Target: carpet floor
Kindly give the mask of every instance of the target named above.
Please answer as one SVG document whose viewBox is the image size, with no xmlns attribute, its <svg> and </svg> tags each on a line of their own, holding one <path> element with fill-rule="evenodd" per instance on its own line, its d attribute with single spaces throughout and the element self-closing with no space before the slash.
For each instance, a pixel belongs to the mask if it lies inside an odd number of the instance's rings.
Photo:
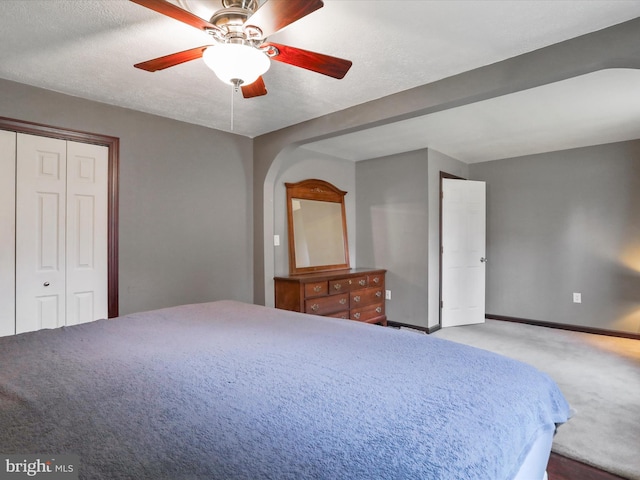
<svg viewBox="0 0 640 480">
<path fill-rule="evenodd" d="M 570 420 L 559 428 L 553 444 L 553 451 L 631 480 L 640 480 L 640 340 L 636 340 L 575 332 L 495 320 L 488 320 L 482 324 L 447 328 L 434 332 L 434 336 L 492 351 L 530 364 L 547 373 L 555 380 L 576 412 Z"/>
</svg>

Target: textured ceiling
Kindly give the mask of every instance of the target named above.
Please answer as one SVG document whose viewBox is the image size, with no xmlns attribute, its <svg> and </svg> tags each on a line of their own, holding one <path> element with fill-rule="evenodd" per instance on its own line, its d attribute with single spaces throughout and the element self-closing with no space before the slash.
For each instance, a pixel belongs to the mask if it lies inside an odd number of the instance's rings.
<svg viewBox="0 0 640 480">
<path fill-rule="evenodd" d="M 640 98 L 640 70 L 616 68 L 598 71 L 551 84 L 377 127 L 305 144 L 305 149 L 349 160 L 357 161 L 430 147 L 466 163 L 473 163 L 635 139 L 640 137 L 640 101 L 632 101 Z"/>
<path fill-rule="evenodd" d="M 325 0 L 324 7 L 269 38 L 273 41 L 352 60 L 354 66 L 343 80 L 337 80 L 274 61 L 264 77 L 269 93 L 263 97 L 244 99 L 218 80 L 200 59 L 152 74 L 132 67 L 138 62 L 209 43 L 206 34 L 126 0 L 0 0 L 0 77 L 68 94 L 253 137 L 530 51 L 640 16 L 640 2 L 636 0 L 538 1 L 499 1 Z M 219 0 L 179 0 L 197 9 L 204 2 L 216 5 Z"/>
</svg>

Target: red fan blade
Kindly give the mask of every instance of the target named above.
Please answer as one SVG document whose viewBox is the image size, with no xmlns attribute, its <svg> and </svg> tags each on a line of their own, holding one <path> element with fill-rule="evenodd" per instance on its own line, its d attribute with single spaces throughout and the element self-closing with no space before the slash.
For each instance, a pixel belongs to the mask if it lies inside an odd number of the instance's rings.
<svg viewBox="0 0 640 480">
<path fill-rule="evenodd" d="M 250 98 L 265 95 L 267 94 L 267 92 L 264 81 L 262 77 L 258 77 L 256 81 L 246 86 L 241 86 L 242 93 L 244 98 Z"/>
<path fill-rule="evenodd" d="M 351 61 L 339 58 L 308 51 L 301 49 L 284 45 L 272 43 L 265 43 L 262 47 L 275 47 L 279 53 L 271 58 L 276 61 L 282 62 L 326 75 L 334 78 L 341 79 L 344 77 L 352 65 Z"/>
<path fill-rule="evenodd" d="M 130 0 L 132 2 L 148 8 L 186 24 L 201 30 L 204 30 L 216 27 L 207 21 L 165 0 Z"/>
<path fill-rule="evenodd" d="M 267 0 L 245 23 L 245 27 L 250 25 L 259 28 L 262 32 L 265 38 L 283 28 L 320 8 L 324 5 L 322 0 Z"/>
<path fill-rule="evenodd" d="M 168 55 L 161 57 L 136 64 L 134 67 L 151 72 L 161 70 L 193 60 L 197 59 L 202 57 L 203 53 L 210 45 L 207 45 Z"/>
</svg>

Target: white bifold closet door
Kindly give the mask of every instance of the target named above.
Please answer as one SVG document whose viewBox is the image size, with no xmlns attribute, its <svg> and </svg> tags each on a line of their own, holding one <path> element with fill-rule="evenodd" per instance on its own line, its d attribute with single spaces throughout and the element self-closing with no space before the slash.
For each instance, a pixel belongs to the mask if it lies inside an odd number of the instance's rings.
<svg viewBox="0 0 640 480">
<path fill-rule="evenodd" d="M 15 327 L 16 333 L 76 324 L 107 317 L 107 195 L 108 147 L 18 133 L 16 142 L 15 273 Z"/>
</svg>

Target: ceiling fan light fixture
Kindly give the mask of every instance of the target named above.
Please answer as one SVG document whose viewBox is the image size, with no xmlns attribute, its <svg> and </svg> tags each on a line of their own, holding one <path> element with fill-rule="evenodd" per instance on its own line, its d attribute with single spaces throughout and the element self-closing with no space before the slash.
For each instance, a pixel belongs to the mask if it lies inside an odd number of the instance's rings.
<svg viewBox="0 0 640 480">
<path fill-rule="evenodd" d="M 270 66 L 270 61 L 266 54 L 256 48 L 242 44 L 226 43 L 210 47 L 205 50 L 202 57 L 205 63 L 216 75 L 220 80 L 228 84 L 236 86 L 241 85 L 248 85 L 254 82 L 268 70 Z"/>
</svg>

